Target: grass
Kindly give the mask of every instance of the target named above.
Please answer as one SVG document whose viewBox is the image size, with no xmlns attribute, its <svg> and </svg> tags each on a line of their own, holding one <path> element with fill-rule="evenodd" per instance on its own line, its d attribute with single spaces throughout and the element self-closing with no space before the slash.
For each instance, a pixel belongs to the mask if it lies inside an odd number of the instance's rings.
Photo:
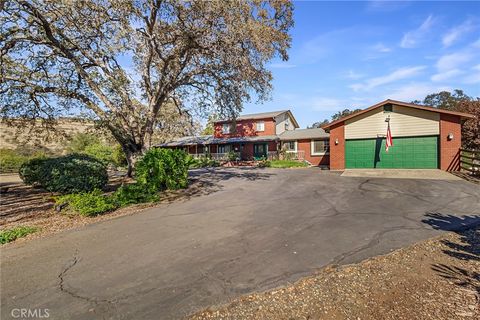
<svg viewBox="0 0 480 320">
<path fill-rule="evenodd" d="M 307 163 L 293 160 L 274 160 L 270 161 L 270 167 L 275 168 L 283 168 L 302 167 L 307 167 L 308 165 Z"/>
<path fill-rule="evenodd" d="M 13 241 L 19 238 L 27 236 L 27 235 L 35 232 L 39 229 L 35 227 L 23 226 L 19 226 L 14 228 L 0 231 L 0 244 L 5 244 Z"/>
</svg>

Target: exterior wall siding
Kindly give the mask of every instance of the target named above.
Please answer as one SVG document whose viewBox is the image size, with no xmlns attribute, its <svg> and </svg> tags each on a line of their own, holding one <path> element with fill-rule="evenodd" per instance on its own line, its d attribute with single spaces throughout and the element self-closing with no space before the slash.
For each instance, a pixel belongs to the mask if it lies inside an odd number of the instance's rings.
<svg viewBox="0 0 480 320">
<path fill-rule="evenodd" d="M 275 118 L 276 128 L 276 134 L 280 134 L 286 131 L 287 130 L 295 130 L 295 125 L 294 127 L 293 122 L 288 112 L 285 112 Z M 287 120 L 288 118 L 288 126 L 286 126 Z"/>
<path fill-rule="evenodd" d="M 345 127 L 344 122 L 340 122 L 330 128 L 330 170 L 345 170 Z M 338 139 L 338 144 L 334 144 L 336 139 Z"/>
<path fill-rule="evenodd" d="M 346 121 L 345 122 L 345 139 L 353 139 L 374 138 L 385 135 L 387 130 L 387 122 L 385 122 L 386 117 L 390 115 L 390 126 L 393 137 L 424 136 L 438 135 L 440 130 L 439 128 L 440 114 L 432 112 L 394 105 L 393 112 L 384 113 L 381 107 Z"/>
<path fill-rule="evenodd" d="M 231 137 L 252 136 L 258 136 L 275 135 L 276 126 L 274 121 L 271 117 L 266 119 L 244 120 L 236 122 L 235 131 L 229 134 L 223 134 L 223 123 L 215 123 L 214 129 L 214 136 L 217 138 L 227 138 Z M 262 121 L 264 122 L 265 130 L 260 132 L 256 130 L 256 123 Z"/>
<path fill-rule="evenodd" d="M 447 171 L 456 171 L 460 170 L 460 159 L 459 154 L 461 146 L 461 120 L 459 116 L 450 115 L 446 114 L 441 114 L 440 121 L 440 169 Z M 453 139 L 449 141 L 448 136 L 450 133 L 453 134 Z"/>
</svg>

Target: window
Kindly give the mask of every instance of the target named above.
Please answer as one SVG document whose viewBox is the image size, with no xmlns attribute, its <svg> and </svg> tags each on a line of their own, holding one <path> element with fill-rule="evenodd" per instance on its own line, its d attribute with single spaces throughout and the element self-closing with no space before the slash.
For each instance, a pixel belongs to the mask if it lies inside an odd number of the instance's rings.
<svg viewBox="0 0 480 320">
<path fill-rule="evenodd" d="M 218 145 L 218 153 L 227 153 L 231 151 L 231 145 Z"/>
<path fill-rule="evenodd" d="M 256 131 L 263 132 L 261 131 L 265 131 L 265 124 L 262 120 L 261 122 L 257 122 L 256 125 Z"/>
<path fill-rule="evenodd" d="M 290 122 L 288 116 L 285 121 L 285 130 L 289 130 L 290 126 Z"/>
<path fill-rule="evenodd" d="M 227 134 L 231 133 L 232 129 L 231 131 L 232 125 L 229 123 L 224 123 L 222 128 L 222 132 L 223 134 Z"/>
<path fill-rule="evenodd" d="M 286 152 L 296 152 L 297 150 L 297 142 L 295 141 L 285 141 L 287 142 L 283 142 L 283 147 Z"/>
<path fill-rule="evenodd" d="M 312 140 L 311 143 L 311 155 L 322 155 L 328 153 L 329 153 L 330 146 L 329 145 L 329 140 Z"/>
</svg>

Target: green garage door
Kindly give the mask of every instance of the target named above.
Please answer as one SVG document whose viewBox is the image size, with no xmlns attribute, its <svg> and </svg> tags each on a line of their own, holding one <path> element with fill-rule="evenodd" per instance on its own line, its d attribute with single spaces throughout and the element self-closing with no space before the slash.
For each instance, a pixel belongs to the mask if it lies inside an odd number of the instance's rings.
<svg viewBox="0 0 480 320">
<path fill-rule="evenodd" d="M 346 168 L 386 168 L 433 169 L 438 168 L 438 136 L 429 136 L 425 137 L 405 137 L 393 138 L 394 147 L 390 147 L 389 152 L 385 152 L 385 138 L 364 139 L 346 140 L 345 153 L 345 161 Z"/>
</svg>

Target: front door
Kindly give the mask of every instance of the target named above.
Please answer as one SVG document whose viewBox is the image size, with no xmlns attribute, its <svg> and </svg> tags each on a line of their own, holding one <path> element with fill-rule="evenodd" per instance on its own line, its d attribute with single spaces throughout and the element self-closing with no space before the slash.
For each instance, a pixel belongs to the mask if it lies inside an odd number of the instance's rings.
<svg viewBox="0 0 480 320">
<path fill-rule="evenodd" d="M 263 158 L 267 158 L 268 145 L 265 143 L 260 143 L 258 144 L 254 144 L 254 158 L 255 160 L 259 160 Z"/>
</svg>

